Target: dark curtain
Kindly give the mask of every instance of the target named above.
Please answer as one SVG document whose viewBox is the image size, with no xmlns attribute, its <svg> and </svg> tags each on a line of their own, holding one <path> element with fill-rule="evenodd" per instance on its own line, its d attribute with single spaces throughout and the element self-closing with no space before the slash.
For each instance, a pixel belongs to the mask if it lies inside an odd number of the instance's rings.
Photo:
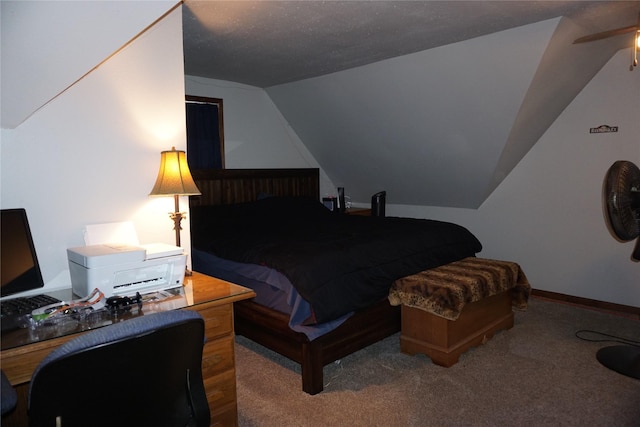
<svg viewBox="0 0 640 427">
<path fill-rule="evenodd" d="M 199 103 L 193 103 L 187 102 L 186 107 L 187 149 L 187 159 L 190 170 L 207 169 L 222 169 L 221 147 L 219 134 L 218 105 Z"/>
</svg>

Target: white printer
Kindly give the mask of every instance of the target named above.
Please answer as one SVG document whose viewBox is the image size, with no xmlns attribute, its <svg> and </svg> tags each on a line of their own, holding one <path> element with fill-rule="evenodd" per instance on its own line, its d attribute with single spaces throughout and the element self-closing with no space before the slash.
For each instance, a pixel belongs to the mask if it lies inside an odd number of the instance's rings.
<svg viewBox="0 0 640 427">
<path fill-rule="evenodd" d="M 137 246 L 112 244 L 98 244 L 71 248 L 67 249 L 68 260 L 73 291 L 78 296 L 85 297 L 96 288 L 100 289 L 107 298 L 114 295 L 127 296 L 133 295 L 137 292 L 143 293 L 172 288 L 182 285 L 185 273 L 187 256 L 180 247 L 163 244 L 154 244 Z"/>
</svg>

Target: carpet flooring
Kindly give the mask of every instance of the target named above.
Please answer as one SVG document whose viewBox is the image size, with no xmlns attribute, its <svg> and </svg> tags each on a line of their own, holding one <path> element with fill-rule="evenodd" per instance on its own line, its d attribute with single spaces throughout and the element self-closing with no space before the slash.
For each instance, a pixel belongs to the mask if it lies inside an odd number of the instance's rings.
<svg viewBox="0 0 640 427">
<path fill-rule="evenodd" d="M 324 368 L 325 389 L 322 393 L 312 396 L 302 392 L 299 365 L 243 337 L 236 337 L 236 359 L 239 426 L 294 426 L 298 427 L 331 426 L 640 426 L 640 380 L 627 377 L 610 370 L 597 361 L 595 354 L 600 347 L 615 344 L 586 341 L 575 337 L 578 330 L 591 330 L 640 341 L 640 321 L 561 303 L 532 298 L 527 311 L 515 313 L 515 326 L 511 330 L 499 332 L 488 342 L 465 353 L 456 365 L 446 368 L 435 365 L 424 355 L 409 356 L 400 353 L 398 333 Z M 585 338 L 602 338 L 595 333 L 580 333 Z"/>
</svg>

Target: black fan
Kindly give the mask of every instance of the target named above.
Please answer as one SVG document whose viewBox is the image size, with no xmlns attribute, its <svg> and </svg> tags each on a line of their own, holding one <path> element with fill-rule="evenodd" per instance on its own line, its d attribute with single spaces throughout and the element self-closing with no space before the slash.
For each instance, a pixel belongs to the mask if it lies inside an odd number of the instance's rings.
<svg viewBox="0 0 640 427">
<path fill-rule="evenodd" d="M 606 210 L 608 222 L 615 236 L 622 241 L 630 241 L 640 236 L 640 170 L 634 163 L 627 161 L 616 161 L 609 169 L 606 176 L 605 186 Z M 640 379 L 640 347 L 621 345 L 616 345 L 603 348 L 598 351 L 596 357 L 601 364 L 615 371 L 627 376 Z M 640 240 L 638 239 L 631 258 L 640 262 Z"/>
<path fill-rule="evenodd" d="M 609 169 L 606 176 L 605 189 L 607 219 L 616 237 L 623 241 L 630 241 L 640 236 L 640 170 L 634 163 L 627 161 L 616 161 Z M 636 243 L 632 256 L 635 261 L 640 261 L 640 238 Z"/>
</svg>

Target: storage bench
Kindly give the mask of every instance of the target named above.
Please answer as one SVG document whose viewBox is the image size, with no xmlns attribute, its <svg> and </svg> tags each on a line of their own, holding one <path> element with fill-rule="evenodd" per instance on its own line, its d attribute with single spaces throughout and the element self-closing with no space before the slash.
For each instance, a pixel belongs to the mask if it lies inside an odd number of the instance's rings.
<svg viewBox="0 0 640 427">
<path fill-rule="evenodd" d="M 517 263 L 471 257 L 412 275 L 395 281 L 390 289 L 389 300 L 392 305 L 401 305 L 401 317 L 402 321 L 400 343 L 402 352 L 411 355 L 422 353 L 430 357 L 435 364 L 447 367 L 457 363 L 461 354 L 470 348 L 484 343 L 493 336 L 495 332 L 504 329 L 509 329 L 513 326 L 514 318 L 512 307 L 525 310 L 531 289 L 526 277 Z"/>
</svg>

